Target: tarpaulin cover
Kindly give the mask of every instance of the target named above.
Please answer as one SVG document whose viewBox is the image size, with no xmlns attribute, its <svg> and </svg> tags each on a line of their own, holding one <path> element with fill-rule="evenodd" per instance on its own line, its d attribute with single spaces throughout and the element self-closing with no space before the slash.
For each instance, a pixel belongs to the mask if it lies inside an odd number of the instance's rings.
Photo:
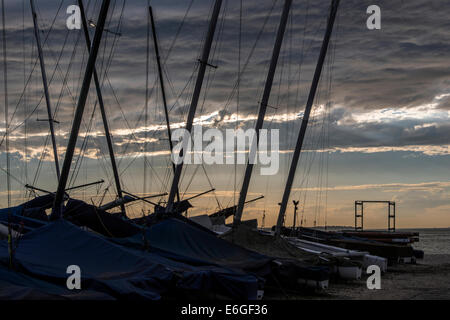
<svg viewBox="0 0 450 320">
<path fill-rule="evenodd" d="M 37 197 L 29 201 L 17 206 L 8 208 L 0 209 L 0 222 L 5 224 L 10 223 L 18 225 L 22 223 L 26 231 L 40 227 L 46 224 L 48 219 L 45 213 L 45 209 L 51 208 L 54 198 L 54 194 L 49 194 L 43 196 Z"/>
<path fill-rule="evenodd" d="M 19 206 L 1 209 L 0 210 L 0 223 L 7 225 L 11 223 L 14 229 L 22 233 L 44 226 L 47 222 L 39 219 L 35 219 L 36 215 L 41 216 L 41 209 L 37 208 L 31 208 L 25 209 L 23 205 L 19 205 Z M 24 215 L 24 212 L 28 212 L 30 216 Z"/>
<path fill-rule="evenodd" d="M 68 266 L 75 265 L 80 267 L 82 274 L 82 288 L 103 292 L 119 298 L 137 298 L 158 299 L 173 276 L 172 272 L 165 267 L 127 252 L 97 236 L 84 231 L 64 220 L 60 220 L 26 234 L 20 241 L 16 250 L 13 262 L 25 273 L 38 278 L 61 285 L 65 285 L 68 275 L 66 271 Z M 6 262 L 9 257 L 5 242 L 0 249 L 0 259 Z"/>
<path fill-rule="evenodd" d="M 53 206 L 54 198 L 55 198 L 54 194 L 48 194 L 46 195 L 37 197 L 23 204 L 23 207 L 27 209 L 30 208 L 37 208 L 48 209 L 52 207 Z"/>
<path fill-rule="evenodd" d="M 0 300 L 54 300 L 67 299 L 76 300 L 80 299 L 84 300 L 88 299 L 105 300 L 110 300 L 114 298 L 106 294 L 88 290 L 71 290 L 39 279 L 33 278 L 20 272 L 16 272 L 0 265 Z"/>
<path fill-rule="evenodd" d="M 95 231 L 103 235 L 111 237 L 127 237 L 140 232 L 140 228 L 137 226 L 129 222 L 124 220 L 120 217 L 111 215 L 111 214 L 92 205 L 90 205 L 80 200 L 70 199 L 67 203 L 64 214 L 67 219 L 78 226 L 86 226 Z"/>
<path fill-rule="evenodd" d="M 195 265 L 208 265 L 225 266 L 256 273 L 259 275 L 267 275 L 270 271 L 270 264 L 272 258 L 244 248 L 222 239 L 209 232 L 204 231 L 189 223 L 184 222 L 174 218 L 170 218 L 151 226 L 146 230 L 144 235 L 137 235 L 127 238 L 110 240 L 126 246 L 141 248 L 143 243 L 143 237 L 152 251 L 171 259 Z"/>
<path fill-rule="evenodd" d="M 156 254 L 143 251 L 138 252 L 112 243 L 101 236 L 84 231 L 68 222 L 63 220 L 59 220 L 27 234 L 21 238 L 14 256 L 14 264 L 18 270 L 29 276 L 64 287 L 68 276 L 66 272 L 68 265 L 78 265 L 82 273 L 82 289 L 97 291 L 116 298 L 133 299 L 137 298 L 150 299 L 158 299 L 164 294 L 171 290 L 180 289 L 194 291 L 210 291 L 236 298 L 243 298 L 252 299 L 256 298 L 258 279 L 250 275 L 214 266 L 194 267 L 162 257 Z M 4 240 L 0 245 L 0 261 L 5 265 L 9 258 L 7 244 Z"/>
</svg>

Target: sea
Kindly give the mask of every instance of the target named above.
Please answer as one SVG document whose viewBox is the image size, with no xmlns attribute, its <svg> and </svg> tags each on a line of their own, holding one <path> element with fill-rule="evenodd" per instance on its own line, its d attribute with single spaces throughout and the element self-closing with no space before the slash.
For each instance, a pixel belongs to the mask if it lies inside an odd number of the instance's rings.
<svg viewBox="0 0 450 320">
<path fill-rule="evenodd" d="M 446 254 L 450 255 L 450 228 L 427 228 L 425 229 L 397 229 L 397 231 L 410 231 L 419 232 L 419 242 L 413 243 L 413 248 L 423 250 L 427 254 Z"/>
</svg>

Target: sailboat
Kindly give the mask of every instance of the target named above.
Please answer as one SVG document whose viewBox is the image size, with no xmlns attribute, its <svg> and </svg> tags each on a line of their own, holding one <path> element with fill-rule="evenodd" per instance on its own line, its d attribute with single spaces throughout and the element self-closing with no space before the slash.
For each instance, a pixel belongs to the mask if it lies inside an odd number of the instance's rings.
<svg viewBox="0 0 450 320">
<path fill-rule="evenodd" d="M 161 213 L 162 217 L 153 223 L 140 225 L 126 216 L 125 204 L 135 200 L 152 202 L 144 197 L 138 197 L 124 192 L 120 184 L 111 141 L 107 139 L 118 199 L 100 207 L 67 196 L 67 181 L 91 82 L 94 80 L 106 136 L 110 136 L 97 73 L 95 65 L 110 4 L 110 0 L 103 0 L 97 21 L 94 38 L 90 41 L 82 1 L 79 0 L 86 43 L 89 55 L 79 96 L 63 164 L 60 170 L 55 143 L 54 152 L 58 181 L 56 193 L 32 187 L 46 194 L 17 206 L 4 209 L 0 212 L 0 221 L 8 226 L 8 241 L 0 241 L 0 282 L 4 285 L 0 291 L 2 297 L 10 289 L 12 299 L 18 298 L 14 293 L 32 292 L 34 297 L 46 297 L 110 299 L 157 299 L 174 296 L 195 294 L 206 297 L 213 295 L 247 299 L 260 299 L 263 295 L 265 283 L 280 278 L 286 283 L 294 276 L 305 281 L 328 281 L 328 267 L 301 265 L 294 259 L 277 259 L 245 248 L 220 238 L 213 232 L 182 216 L 179 204 L 190 205 L 187 200 L 176 200 L 182 166 L 177 166 L 174 171 L 174 178 L 166 206 L 156 206 L 156 214 Z M 222 1 L 216 0 L 214 6 L 205 41 L 194 93 L 186 127 L 191 128 L 197 104 L 221 7 Z M 66 270 L 75 260 L 83 270 L 82 292 L 69 292 L 65 288 L 67 275 Z M 44 58 L 41 50 L 40 57 L 44 91 L 48 90 L 46 82 Z M 49 125 L 53 123 L 50 99 L 47 99 Z M 121 212 L 116 215 L 110 214 L 108 210 L 120 206 Z M 33 0 L 30 1 L 36 31 L 37 26 Z M 286 8 L 282 19 L 286 22 L 288 12 Z M 51 209 L 51 213 L 48 217 L 45 211 Z M 18 276 L 9 277 L 10 272 Z"/>
<path fill-rule="evenodd" d="M 77 0 L 81 11 L 84 36 L 89 55 L 74 117 L 63 165 L 59 168 L 56 143 L 52 144 L 58 185 L 56 192 L 30 187 L 46 194 L 16 206 L 0 210 L 0 232 L 8 241 L 0 241 L 0 297 L 15 298 L 26 296 L 77 299 L 137 299 L 188 298 L 194 296 L 205 298 L 261 299 L 268 290 L 280 292 L 287 288 L 297 291 L 307 286 L 321 290 L 329 287 L 331 278 L 360 279 L 362 268 L 370 263 L 379 265 L 382 270 L 386 270 L 386 259 L 373 256 L 369 252 L 338 248 L 316 236 L 305 239 L 308 230 L 299 230 L 298 234 L 285 235 L 283 227 L 278 225 L 274 233 L 264 233 L 245 224 L 242 218 L 245 204 L 262 198 L 246 199 L 252 173 L 253 165 L 247 164 L 238 204 L 199 218 L 187 218 L 186 213 L 192 206 L 190 200 L 215 190 L 211 189 L 183 200 L 179 193 L 183 164 L 172 165 L 173 178 L 169 193 L 139 196 L 124 190 L 121 183 L 102 95 L 101 86 L 95 65 L 110 4 L 110 0 L 103 0 L 96 24 L 95 34 L 91 42 L 82 0 Z M 98 205 L 69 197 L 68 179 L 92 78 L 95 85 L 97 100 L 101 113 L 116 190 L 116 200 Z M 185 129 L 191 131 L 203 85 L 206 69 L 210 67 L 210 55 L 223 0 L 215 0 L 203 45 Z M 257 133 L 262 127 L 265 113 L 293 0 L 285 0 L 262 97 L 256 127 Z M 311 109 L 340 0 L 332 0 L 328 24 L 307 106 Z M 151 25 L 168 136 L 170 142 L 171 130 L 164 81 L 152 8 L 148 7 L 148 14 Z M 82 292 L 66 291 L 67 267 L 76 261 L 83 270 Z M 40 61 L 51 134 L 54 143 L 52 110 L 47 85 L 43 51 L 39 50 Z M 127 205 L 134 202 L 143 202 L 153 206 L 152 214 L 132 218 L 127 213 Z M 282 222 L 295 171 L 290 173 L 278 220 Z M 36 38 L 39 43 L 39 34 L 33 0 L 31 0 Z M 296 167 L 302 143 L 290 167 Z M 233 216 L 233 225 L 225 227 L 225 219 Z M 152 202 L 152 197 L 160 198 L 167 195 L 167 201 Z M 301 135 L 307 129 L 302 123 Z M 169 142 L 169 150 L 173 152 L 173 147 Z M 8 290 L 14 293 L 7 297 Z"/>
</svg>

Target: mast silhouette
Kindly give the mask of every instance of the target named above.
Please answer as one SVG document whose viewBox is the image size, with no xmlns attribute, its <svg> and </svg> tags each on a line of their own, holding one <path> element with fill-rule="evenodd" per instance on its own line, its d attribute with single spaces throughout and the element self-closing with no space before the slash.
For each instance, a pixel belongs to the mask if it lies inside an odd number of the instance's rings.
<svg viewBox="0 0 450 320">
<path fill-rule="evenodd" d="M 10 165 L 9 142 L 9 115 L 8 111 L 9 107 L 8 96 L 8 84 L 7 86 L 8 78 L 7 67 L 6 34 L 5 9 L 4 0 L 2 0 L 2 39 L 3 57 L 4 93 L 4 103 L 5 133 L 5 143 L 6 159 L 7 167 L 6 165 L 7 181 L 7 204 L 9 208 L 11 205 L 11 194 L 10 171 Z"/>
<path fill-rule="evenodd" d="M 169 115 L 168 111 L 166 95 L 165 86 L 163 75 L 158 43 L 155 24 L 152 7 L 149 5 L 149 12 L 151 21 L 153 41 L 154 43 L 155 54 L 157 62 L 158 73 L 161 90 L 166 122 L 167 129 L 169 142 L 169 147 L 172 155 L 173 150 L 173 146 Z M 178 203 L 180 201 L 180 197 L 178 187 L 176 193 Z M 172 161 L 172 167 L 175 175 L 176 170 L 176 166 Z"/>
<path fill-rule="evenodd" d="M 120 199 L 123 198 L 121 184 L 116 162 L 110 131 L 102 94 L 101 87 L 96 68 L 94 67 L 93 76 L 94 80 L 100 109 L 108 148 L 116 187 L 117 194 Z M 91 43 L 88 26 L 85 14 L 84 6 L 82 0 L 78 0 L 79 8 L 80 6 L 81 19 L 83 27 L 87 48 L 89 53 L 91 49 Z M 120 205 L 122 215 L 126 216 L 126 210 L 125 206 L 122 201 Z"/>
<path fill-rule="evenodd" d="M 276 236 L 279 236 L 284 219 L 285 213 L 291 190 L 304 140 L 307 127 L 312 107 L 319 82 L 330 39 L 332 32 L 340 0 L 332 0 L 330 14 L 329 14 L 327 26 L 320 53 L 316 67 L 304 114 L 292 160 L 285 188 L 281 204 L 276 227 Z"/>
<path fill-rule="evenodd" d="M 74 153 L 80 127 L 92 77 L 95 68 L 95 64 L 98 53 L 101 40 L 110 4 L 110 0 L 103 0 L 98 19 L 97 20 L 97 25 L 90 52 L 82 85 L 71 131 L 64 161 L 53 206 L 52 213 L 50 217 L 53 220 L 61 217 L 62 211 L 62 206 L 68 177 Z"/>
<path fill-rule="evenodd" d="M 285 0 L 282 14 L 279 26 L 273 51 L 268 73 L 260 106 L 257 121 L 255 126 L 256 136 L 256 145 L 259 146 L 259 132 L 262 128 L 267 107 L 269 100 L 273 82 L 274 76 L 276 69 L 283 39 L 290 10 L 292 2 L 292 0 Z M 253 164 L 248 160 L 247 162 L 245 174 L 239 198 L 237 211 L 234 217 L 233 225 L 236 226 L 240 224 L 248 190 L 253 168 Z M 250 157 L 251 150 L 250 149 L 249 155 Z"/>
<path fill-rule="evenodd" d="M 55 120 L 53 118 L 51 103 L 48 88 L 47 76 L 46 71 L 44 57 L 39 33 L 39 29 L 37 21 L 37 16 L 34 4 L 34 0 L 30 0 L 31 7 L 34 26 L 34 33 L 37 45 L 38 52 L 40 63 L 41 72 L 45 98 L 46 100 L 47 113 L 50 130 L 51 134 L 51 138 L 53 149 L 54 159 L 57 177 L 58 181 L 60 180 L 60 170 L 58 156 L 57 148 L 54 129 L 54 124 Z"/>
<path fill-rule="evenodd" d="M 196 82 L 189 111 L 185 129 L 190 133 L 191 133 L 194 118 L 201 90 L 206 69 L 208 65 L 208 61 L 216 27 L 218 18 L 223 0 L 216 0 L 215 3 L 206 38 L 201 59 L 199 60 L 200 64 Z M 183 167 L 183 162 L 182 162 L 176 166 L 176 167 L 170 192 L 166 209 L 165 212 L 172 212 L 175 195 L 177 191 Z M 183 158 L 183 149 L 180 152 L 180 157 Z"/>
</svg>

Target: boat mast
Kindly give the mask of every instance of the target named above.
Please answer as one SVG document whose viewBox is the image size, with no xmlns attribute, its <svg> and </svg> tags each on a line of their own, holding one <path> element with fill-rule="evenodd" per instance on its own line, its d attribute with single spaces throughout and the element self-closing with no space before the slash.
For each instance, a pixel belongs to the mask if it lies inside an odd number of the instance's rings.
<svg viewBox="0 0 450 320">
<path fill-rule="evenodd" d="M 59 165 L 57 148 L 54 129 L 54 124 L 55 120 L 53 118 L 51 105 L 49 93 L 48 89 L 48 85 L 46 72 L 44 59 L 39 31 L 37 20 L 37 16 L 34 4 L 34 0 L 30 0 L 34 26 L 34 32 L 36 40 L 39 58 L 45 97 L 49 124 L 50 130 L 53 149 L 54 159 L 57 177 L 58 181 L 60 180 L 60 170 Z"/>
<path fill-rule="evenodd" d="M 153 15 L 152 7 L 149 5 L 149 12 L 151 21 L 153 41 L 154 43 L 154 47 L 157 63 L 159 80 L 161 89 L 162 97 L 164 108 L 166 123 L 168 135 L 170 151 L 172 155 L 173 145 L 171 132 L 169 115 L 168 110 L 166 96 L 165 87 L 162 69 L 160 56 L 158 43 L 157 39 L 155 23 Z M 177 187 L 176 195 L 178 203 L 180 200 L 179 191 Z M 176 169 L 175 165 L 172 161 L 172 167 L 175 175 Z"/>
<path fill-rule="evenodd" d="M 99 15 L 95 32 L 83 81 L 74 117 L 74 119 L 63 165 L 60 180 L 59 178 L 58 188 L 56 193 L 51 216 L 51 219 L 61 218 L 62 205 L 67 182 L 68 177 L 81 123 L 86 102 L 93 73 L 95 68 L 95 64 L 107 16 L 110 3 L 110 0 L 103 0 Z"/>
<path fill-rule="evenodd" d="M 4 83 L 4 94 L 5 112 L 4 117 L 5 115 L 5 141 L 7 169 L 6 168 L 7 178 L 6 176 L 7 182 L 7 201 L 8 209 L 11 205 L 11 194 L 10 171 L 10 165 L 9 142 L 9 125 L 8 102 L 8 88 L 7 84 L 8 80 L 7 69 L 7 61 L 6 42 L 6 38 L 5 7 L 4 0 L 2 0 L 2 41 L 3 53 Z"/>
<path fill-rule="evenodd" d="M 108 148 L 117 192 L 119 199 L 123 198 L 121 185 L 118 171 L 112 142 L 110 133 L 109 128 L 108 119 L 106 113 L 102 94 L 101 87 L 96 68 L 94 67 L 93 76 L 94 80 L 100 109 Z M 82 0 L 78 0 L 79 8 L 80 6 L 81 18 L 87 47 L 89 53 L 91 48 L 91 43 L 88 26 L 85 13 L 83 2 Z M 120 206 L 122 215 L 126 216 L 126 210 L 123 201 Z"/>
<path fill-rule="evenodd" d="M 260 105 L 259 112 L 255 128 L 256 134 L 256 145 L 259 145 L 259 133 L 262 128 L 267 107 L 272 87 L 274 76 L 276 69 L 283 39 L 290 10 L 292 0 L 285 0 L 281 19 L 278 30 L 267 77 L 262 98 Z M 234 217 L 234 226 L 236 226 L 240 223 L 250 182 L 253 166 L 248 160 L 247 162 L 245 174 L 239 198 L 237 211 Z"/>
<path fill-rule="evenodd" d="M 326 31 L 323 41 L 318 61 L 316 67 L 304 114 L 292 160 L 285 188 L 278 217 L 276 229 L 276 236 L 279 236 L 284 218 L 285 213 L 291 190 L 303 143 L 312 107 L 319 82 L 330 39 L 332 32 L 340 0 L 332 0 L 331 8 L 328 20 Z"/>
<path fill-rule="evenodd" d="M 191 133 L 194 118 L 201 90 L 206 69 L 208 62 L 210 51 L 213 40 L 218 18 L 223 0 L 216 0 L 215 3 L 206 38 L 201 59 L 195 87 L 193 93 L 191 104 L 189 110 L 185 129 L 190 133 Z M 178 186 L 183 166 L 183 162 L 176 166 L 176 167 L 166 209 L 166 212 L 171 212 L 176 192 L 178 191 Z M 183 155 L 183 149 L 180 152 L 181 159 Z"/>
</svg>

